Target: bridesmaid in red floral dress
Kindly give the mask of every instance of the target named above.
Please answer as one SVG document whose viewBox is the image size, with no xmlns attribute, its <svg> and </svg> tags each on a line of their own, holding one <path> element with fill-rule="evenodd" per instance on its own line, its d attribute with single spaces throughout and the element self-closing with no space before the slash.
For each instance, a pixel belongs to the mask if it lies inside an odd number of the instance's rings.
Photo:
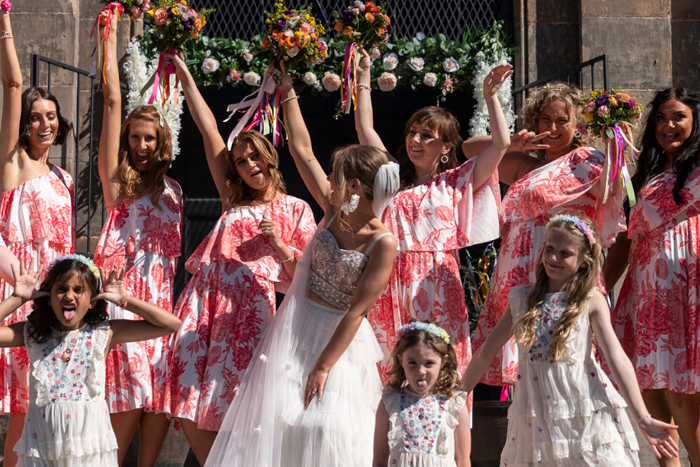
<svg viewBox="0 0 700 467">
<path fill-rule="evenodd" d="M 500 217 L 502 243 L 489 292 L 476 328 L 473 345 L 475 350 L 479 348 L 499 321 L 507 305 L 509 292 L 512 287 L 535 283 L 535 257 L 546 237 L 545 225 L 551 217 L 561 212 L 585 216 L 595 221 L 605 248 L 614 242 L 616 234 L 625 228 L 621 192 L 611 196 L 606 203 L 602 202 L 605 185 L 603 174 L 605 155 L 591 147 L 583 147 L 583 138 L 576 128 L 583 122 L 580 112 L 582 93 L 569 84 L 557 83 L 542 86 L 531 93 L 522 111 L 527 129 L 513 136 L 510 148 L 499 166 L 499 180 L 510 186 L 501 204 Z M 517 371 L 517 349 L 512 338 L 501 354 L 494 359 L 480 382 L 497 386 L 515 383 Z M 478 154 L 480 148 L 491 137 L 476 137 L 464 142 L 463 149 L 468 156 Z M 525 151 L 544 150 L 545 160 L 538 160 Z"/>
<path fill-rule="evenodd" d="M 173 417 L 177 417 L 200 464 L 204 465 L 216 435 L 261 337 L 276 310 L 275 292 L 287 292 L 297 262 L 316 229 L 311 207 L 303 200 L 287 195 L 280 170 L 277 152 L 268 140 L 255 131 L 242 131 L 234 140 L 230 153 L 218 129 L 214 116 L 199 92 L 193 79 L 180 56 L 167 55 L 173 62 L 182 85 L 191 114 L 203 137 L 208 165 L 222 202 L 222 215 L 207 237 L 187 261 L 186 269 L 194 275 L 178 300 L 175 310 L 182 322 L 181 329 L 172 337 L 166 405 Z"/>
<path fill-rule="evenodd" d="M 95 251 L 95 263 L 108 274 L 114 268 L 125 268 L 124 284 L 130 295 L 172 311 L 174 277 L 181 246 L 182 195 L 179 184 L 165 175 L 172 160 L 171 133 L 165 120 L 156 108 L 149 106 L 138 107 L 129 114 L 122 125 L 122 107 L 116 48 L 117 21 L 114 17 L 108 43 L 112 48 L 106 56 L 110 61 L 103 89 L 104 99 L 103 124 L 98 157 L 98 164 L 108 216 Z M 139 467 L 155 465 L 170 423 L 164 411 L 162 398 L 166 374 L 168 336 L 147 341 L 122 344 L 112 349 L 107 359 L 106 395 L 119 448 L 118 456 L 120 466 L 136 431 L 140 425 Z M 111 319 L 142 319 L 136 315 L 111 303 L 108 310 Z"/>
<path fill-rule="evenodd" d="M 397 339 L 396 332 L 413 318 L 436 320 L 451 336 L 461 375 L 471 357 L 471 349 L 467 308 L 459 272 L 458 248 L 491 240 L 498 236 L 497 210 L 500 198 L 495 170 L 509 142 L 507 123 L 495 94 L 510 73 L 510 66 L 501 66 L 493 70 L 484 83 L 491 124 L 497 139 L 484 146 L 481 156 L 458 166 L 457 151 L 461 143 L 459 124 L 452 114 L 438 107 L 428 107 L 418 110 L 408 121 L 405 128 L 405 146 L 400 148 L 398 156 L 402 187 L 384 212 L 382 220 L 400 243 L 389 282 L 368 317 L 387 356 L 380 364 L 380 374 L 384 380 L 391 367 L 390 355 Z M 370 57 L 362 50 L 362 59 L 358 68 L 358 95 L 355 122 L 360 143 L 387 150 L 373 127 L 369 69 Z"/>
<path fill-rule="evenodd" d="M 634 363 L 644 402 L 654 418 L 675 424 L 693 465 L 700 465 L 700 290 L 698 277 L 700 248 L 700 168 L 697 161 L 700 148 L 699 96 L 684 89 L 670 88 L 657 93 L 649 110 L 636 172 L 632 179 L 637 201 L 630 211 L 628 233 L 619 235 L 606 263 L 605 274 L 607 286 L 612 288 L 629 264 L 629 268 L 612 318 L 616 332 L 624 348 Z M 663 465 L 681 465 L 677 462 Z"/>
<path fill-rule="evenodd" d="M 22 261 L 27 269 L 32 262 L 37 267 L 47 267 L 55 258 L 74 252 L 73 182 L 69 174 L 48 161 L 50 146 L 64 143 L 69 130 L 68 122 L 61 116 L 60 107 L 55 97 L 44 89 L 31 87 L 22 93 L 22 77 L 12 35 L 9 12 L 0 12 L 0 28 L 4 33 L 0 45 L 0 57 L 2 69 L 2 120 L 0 128 L 0 261 L 0 292 L 3 300 L 13 293 L 11 266 Z M 16 466 L 17 457 L 13 449 L 22 432 L 29 394 L 29 360 L 24 348 L 0 349 L 0 412 L 11 415 L 5 442 L 4 466 Z M 25 320 L 32 307 L 28 302 L 0 324 L 4 326 Z"/>
</svg>

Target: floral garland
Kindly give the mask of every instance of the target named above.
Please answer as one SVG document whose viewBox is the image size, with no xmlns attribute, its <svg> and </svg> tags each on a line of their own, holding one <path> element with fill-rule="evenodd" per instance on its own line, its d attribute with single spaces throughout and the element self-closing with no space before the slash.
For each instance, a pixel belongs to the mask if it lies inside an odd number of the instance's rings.
<svg viewBox="0 0 700 467">
<path fill-rule="evenodd" d="M 126 110 L 128 115 L 137 106 L 148 105 L 149 96 L 142 95 L 141 91 L 155 71 L 158 66 L 159 57 L 155 52 L 150 60 L 143 52 L 140 45 L 140 41 L 136 38 L 132 38 L 126 50 L 126 59 L 124 63 L 124 71 L 128 80 L 129 88 Z M 176 103 L 168 102 L 164 105 L 157 99 L 152 105 L 162 113 L 171 131 L 173 156 L 173 161 L 180 152 L 179 141 L 179 135 L 181 128 L 181 116 L 183 112 L 183 105 L 184 97 L 178 88 L 180 96 Z M 171 77 L 171 85 L 174 85 L 175 78 Z"/>
<path fill-rule="evenodd" d="M 481 51 L 476 54 L 475 60 L 476 62 L 476 70 L 471 83 L 474 89 L 474 97 L 477 103 L 470 124 L 470 137 L 481 136 L 490 134 L 490 127 L 488 111 L 485 99 L 483 93 L 483 81 L 493 68 L 497 66 L 510 63 L 510 57 L 504 54 L 488 55 Z M 517 118 L 513 111 L 512 98 L 512 79 L 507 79 L 497 93 L 500 104 L 505 114 L 506 120 L 511 133 L 514 131 L 516 118 Z"/>
</svg>

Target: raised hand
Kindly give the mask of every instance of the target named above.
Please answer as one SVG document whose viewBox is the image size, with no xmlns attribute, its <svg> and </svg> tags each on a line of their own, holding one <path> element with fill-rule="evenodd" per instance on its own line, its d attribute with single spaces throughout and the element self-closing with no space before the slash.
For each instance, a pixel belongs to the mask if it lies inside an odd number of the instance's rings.
<svg viewBox="0 0 700 467">
<path fill-rule="evenodd" d="M 512 65 L 499 65 L 490 72 L 485 79 L 483 84 L 484 96 L 489 97 L 495 95 L 507 78 L 513 74 Z"/>
<path fill-rule="evenodd" d="M 266 71 L 266 74 L 269 74 L 273 79 L 276 84 L 278 89 L 283 96 L 290 91 L 293 87 L 293 78 L 287 74 L 287 70 L 286 65 L 284 61 L 279 61 L 279 69 L 271 68 Z"/>
<path fill-rule="evenodd" d="M 642 418 L 638 423 L 639 430 L 642 435 L 651 448 L 658 460 L 663 456 L 670 458 L 678 457 L 679 449 L 667 430 L 679 428 L 675 425 L 671 425 L 647 416 Z"/>
<path fill-rule="evenodd" d="M 357 74 L 360 76 L 370 72 L 371 64 L 371 58 L 367 51 L 364 48 L 360 47 L 359 50 L 361 56 L 357 68 Z"/>
<path fill-rule="evenodd" d="M 124 278 L 125 272 L 123 268 L 114 268 L 109 275 L 109 277 L 106 281 L 104 271 L 100 270 L 103 286 L 103 292 L 96 297 L 96 299 L 103 299 L 116 305 L 122 304 L 129 296 L 124 286 Z"/>
<path fill-rule="evenodd" d="M 543 150 L 547 150 L 550 146 L 546 144 L 539 144 L 538 142 L 549 135 L 549 131 L 544 132 L 539 134 L 523 129 L 511 137 L 511 144 L 509 148 L 509 152 L 519 152 Z"/>
<path fill-rule="evenodd" d="M 19 267 L 15 264 L 11 264 L 11 268 L 14 280 L 14 289 L 12 295 L 21 299 L 23 303 L 44 296 L 49 296 L 48 292 L 38 290 L 38 280 L 42 273 L 43 267 L 33 272 L 27 272 L 22 262 L 20 260 Z M 32 271 L 34 264 L 34 260 L 32 259 L 29 267 L 29 271 Z"/>
</svg>

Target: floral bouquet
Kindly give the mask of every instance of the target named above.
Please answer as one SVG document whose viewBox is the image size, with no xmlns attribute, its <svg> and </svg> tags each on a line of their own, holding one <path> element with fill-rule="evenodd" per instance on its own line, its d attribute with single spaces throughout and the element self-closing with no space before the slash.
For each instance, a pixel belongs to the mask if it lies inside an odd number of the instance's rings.
<svg viewBox="0 0 700 467">
<path fill-rule="evenodd" d="M 274 68 L 276 64 L 284 61 L 288 71 L 295 70 L 299 71 L 321 63 L 328 56 L 328 47 L 319 37 L 326 32 L 324 27 L 316 22 L 315 18 L 310 15 L 310 7 L 304 7 L 297 10 L 289 10 L 279 0 L 274 6 L 274 12 L 265 12 L 268 35 L 264 36 L 260 45 L 254 45 L 254 54 L 268 58 L 270 65 L 263 78 L 259 90 L 244 98 L 242 102 L 228 106 L 230 114 L 226 121 L 230 120 L 236 112 L 248 109 L 231 133 L 228 140 L 228 146 L 230 150 L 232 143 L 239 131 L 259 127 L 261 133 L 265 135 L 272 133 L 274 146 L 278 145 L 281 139 L 282 121 L 280 115 L 280 94 L 275 87 L 280 78 Z M 252 116 L 252 123 L 248 122 Z"/>
<path fill-rule="evenodd" d="M 584 127 L 580 127 L 579 131 L 583 133 L 589 128 L 593 136 L 603 138 L 607 147 L 608 184 L 606 188 L 603 202 L 607 201 L 608 192 L 613 190 L 618 181 L 626 188 L 631 206 L 635 205 L 635 197 L 631 184 L 631 178 L 626 166 L 624 153 L 629 147 L 634 155 L 638 154 L 639 150 L 634 147 L 631 129 L 639 119 L 643 109 L 642 105 L 633 101 L 629 95 L 611 90 L 610 94 L 606 90 L 597 89 L 591 92 L 589 97 L 583 100 L 584 106 L 582 115 L 589 123 Z"/>
<path fill-rule="evenodd" d="M 161 54 L 158 67 L 154 75 L 142 91 L 152 86 L 152 91 L 148 104 L 153 104 L 160 88 L 163 102 L 167 101 L 171 95 L 170 82 L 170 77 L 175 74 L 174 64 L 167 64 L 162 52 L 175 53 L 182 51 L 184 45 L 188 40 L 197 38 L 201 30 L 206 24 L 206 16 L 215 10 L 211 9 L 203 9 L 198 12 L 188 6 L 186 0 L 155 0 L 150 9 L 146 11 L 153 22 L 153 33 L 156 37 L 156 48 Z M 179 96 L 177 91 L 173 95 L 176 102 Z M 175 88 L 177 89 L 177 78 Z"/>
<path fill-rule="evenodd" d="M 140 18 L 143 13 L 148 11 L 151 7 L 151 0 L 120 0 L 112 2 L 109 0 L 100 0 L 101 3 L 109 5 L 112 4 L 116 4 L 121 5 L 122 9 L 121 13 L 126 12 L 131 19 L 135 20 Z"/>
<path fill-rule="evenodd" d="M 339 113 L 349 113 L 351 105 L 354 101 L 356 109 L 356 89 L 357 49 L 361 47 L 373 54 L 374 49 L 383 50 L 389 38 L 387 30 L 388 26 L 391 22 L 389 17 L 384 14 L 384 7 L 377 6 L 372 2 L 363 2 L 358 0 L 341 12 L 333 12 L 337 19 L 334 29 L 338 32 L 338 39 L 347 43 L 345 50 L 344 63 L 342 75 L 341 96 Z"/>
</svg>

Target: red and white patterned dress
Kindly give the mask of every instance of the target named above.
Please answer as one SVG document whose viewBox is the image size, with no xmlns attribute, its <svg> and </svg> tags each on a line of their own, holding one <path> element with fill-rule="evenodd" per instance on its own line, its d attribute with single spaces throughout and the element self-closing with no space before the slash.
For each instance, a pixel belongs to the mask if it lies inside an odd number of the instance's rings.
<svg viewBox="0 0 700 467">
<path fill-rule="evenodd" d="M 679 206 L 673 201 L 672 190 L 677 177 L 672 170 L 665 171 L 650 181 L 637 195 L 637 203 L 630 212 L 629 237 L 632 241 L 629 257 L 629 269 L 621 291 L 613 317 L 613 324 L 623 347 L 635 364 L 638 382 L 642 390 L 666 388 L 674 392 L 690 394 L 700 392 L 700 291 L 698 278 L 700 246 L 700 168 L 696 167 L 690 175 L 680 193 L 686 204 Z"/>
<path fill-rule="evenodd" d="M 546 238 L 546 224 L 551 217 L 562 212 L 586 216 L 595 221 L 605 247 L 613 243 L 617 234 L 625 229 L 625 218 L 622 206 L 622 192 L 611 198 L 601 207 L 598 199 L 589 192 L 601 176 L 605 155 L 593 148 L 583 147 L 531 171 L 510 186 L 501 206 L 500 218 L 502 243 L 487 298 L 479 319 L 474 338 L 474 350 L 478 349 L 485 341 L 502 316 L 508 303 L 508 295 L 512 287 L 535 283 L 535 259 Z M 517 370 L 517 346 L 512 338 L 496 358 L 480 381 L 485 384 L 494 385 L 514 384 Z"/>
<path fill-rule="evenodd" d="M 298 260 L 315 230 L 315 223 L 311 209 L 305 201 L 286 195 L 272 203 L 230 209 L 223 214 L 211 232 L 187 261 L 187 269 L 194 274 L 177 302 L 176 313 L 182 321 L 181 327 L 171 340 L 171 355 L 169 359 L 165 408 L 172 416 L 194 421 L 200 429 L 218 431 L 258 343 L 275 311 L 275 292 L 286 292 L 291 281 L 283 266 L 282 262 L 267 238 L 261 234 L 259 223 L 265 217 L 277 222 L 281 240 L 292 250 Z"/>
<path fill-rule="evenodd" d="M 152 203 L 151 193 L 147 193 L 138 198 L 126 199 L 117 205 L 111 207 L 94 255 L 95 262 L 107 275 L 115 268 L 124 268 L 124 284 L 129 295 L 157 305 L 167 310 L 172 310 L 173 298 L 173 283 L 178 258 L 181 254 L 182 192 L 180 186 L 172 178 L 164 177 L 165 189 L 159 198 L 157 207 Z M 110 352 L 106 361 L 107 369 L 106 392 L 110 413 L 114 413 L 143 408 L 148 411 L 162 411 L 162 402 L 169 335 L 160 338 L 117 345 Z M 110 319 L 142 320 L 142 317 L 109 303 L 108 311 Z"/>
<path fill-rule="evenodd" d="M 472 174 L 476 157 L 457 168 L 443 172 L 430 181 L 396 194 L 383 214 L 383 222 L 399 242 L 398 250 L 387 286 L 369 314 L 369 318 L 377 338 L 385 353 L 385 359 L 378 365 L 383 381 L 391 368 L 390 354 L 396 343 L 398 330 L 414 318 L 436 320 L 449 334 L 457 355 L 459 371 L 463 372 L 471 357 L 471 350 L 468 314 L 460 274 L 458 249 L 491 240 L 498 236 L 498 210 L 500 199 L 497 172 L 474 193 L 472 186 Z"/>
<path fill-rule="evenodd" d="M 13 189 L 0 194 L 0 245 L 5 246 L 28 268 L 33 258 L 36 267 L 48 267 L 55 258 L 74 252 L 75 224 L 74 214 L 73 183 L 71 175 L 53 164 L 49 173 L 24 182 Z M 0 348 L 0 413 L 26 413 L 29 401 L 29 360 L 24 347 Z M 6 326 L 26 319 L 31 310 L 31 302 L 27 302 L 0 324 Z M 0 278 L 0 288 L 3 300 L 13 293 L 13 287 Z"/>
</svg>

